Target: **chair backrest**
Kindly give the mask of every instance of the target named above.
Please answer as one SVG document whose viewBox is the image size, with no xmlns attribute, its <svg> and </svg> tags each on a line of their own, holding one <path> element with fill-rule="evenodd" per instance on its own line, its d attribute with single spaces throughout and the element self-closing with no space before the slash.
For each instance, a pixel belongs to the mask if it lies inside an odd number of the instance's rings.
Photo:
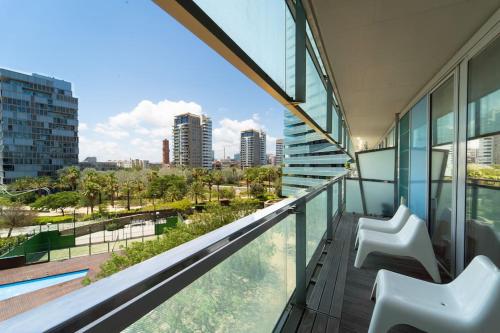
<svg viewBox="0 0 500 333">
<path fill-rule="evenodd" d="M 452 291 L 457 302 L 461 305 L 462 311 L 471 317 L 478 318 L 482 325 L 486 325 L 492 321 L 500 322 L 499 314 L 500 304 L 500 271 L 488 257 L 481 255 L 475 257 L 460 275 L 453 281 L 448 284 Z"/>
<path fill-rule="evenodd" d="M 414 214 L 412 214 L 407 221 L 401 230 L 396 234 L 402 242 L 407 244 L 412 243 L 418 239 L 420 244 L 422 240 L 426 243 L 420 245 L 424 246 L 432 246 L 430 243 L 430 238 L 429 238 L 425 223 L 424 221 Z"/>
<path fill-rule="evenodd" d="M 389 222 L 395 225 L 396 226 L 400 226 L 402 227 L 405 222 L 406 222 L 410 215 L 410 211 L 408 207 L 402 204 L 401 204 L 396 212 Z"/>
</svg>

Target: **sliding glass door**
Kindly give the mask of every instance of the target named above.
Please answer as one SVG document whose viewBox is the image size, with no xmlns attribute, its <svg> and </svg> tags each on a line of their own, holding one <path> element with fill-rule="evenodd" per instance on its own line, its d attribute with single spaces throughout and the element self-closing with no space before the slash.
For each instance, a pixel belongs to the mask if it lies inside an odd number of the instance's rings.
<svg viewBox="0 0 500 333">
<path fill-rule="evenodd" d="M 452 273 L 454 258 L 454 210 L 454 190 L 453 190 L 455 174 L 454 159 L 454 146 L 456 134 L 455 128 L 456 100 L 455 76 L 453 75 L 444 82 L 430 94 L 431 130 L 430 176 L 429 225 L 434 250 L 438 259 L 446 270 Z"/>
<path fill-rule="evenodd" d="M 471 59 L 468 63 L 467 118 L 467 160 L 466 179 L 465 244 L 465 266 L 477 255 L 486 255 L 498 266 L 500 266 L 500 36 L 482 51 Z"/>
</svg>

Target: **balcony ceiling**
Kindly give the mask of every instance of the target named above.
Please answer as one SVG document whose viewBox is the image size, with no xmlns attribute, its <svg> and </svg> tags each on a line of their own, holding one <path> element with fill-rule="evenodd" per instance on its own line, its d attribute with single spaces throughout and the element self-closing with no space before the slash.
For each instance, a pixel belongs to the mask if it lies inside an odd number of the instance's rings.
<svg viewBox="0 0 500 333">
<path fill-rule="evenodd" d="M 401 111 L 423 87 L 447 62 L 500 6 L 500 0 L 369 0 L 308 0 L 305 4 L 309 18 L 316 22 L 325 52 L 333 72 L 353 138 L 354 145 L 358 145 L 359 139 L 366 141 L 370 147 L 375 145 L 391 124 L 394 118 L 394 114 Z"/>
</svg>

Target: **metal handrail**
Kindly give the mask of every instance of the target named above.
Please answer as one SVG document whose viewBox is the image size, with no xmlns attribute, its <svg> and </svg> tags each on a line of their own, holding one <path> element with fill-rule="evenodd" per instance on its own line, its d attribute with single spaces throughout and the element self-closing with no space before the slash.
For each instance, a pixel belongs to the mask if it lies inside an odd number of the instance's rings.
<svg viewBox="0 0 500 333">
<path fill-rule="evenodd" d="M 318 187 L 305 191 L 295 198 L 289 198 L 247 216 L 131 267 L 99 281 L 0 323 L 0 332 L 64 332 L 85 331 L 89 332 L 116 331 L 124 329 L 161 304 L 234 253 L 294 212 L 294 208 L 304 205 L 335 183 L 344 178 L 344 173 Z"/>
</svg>

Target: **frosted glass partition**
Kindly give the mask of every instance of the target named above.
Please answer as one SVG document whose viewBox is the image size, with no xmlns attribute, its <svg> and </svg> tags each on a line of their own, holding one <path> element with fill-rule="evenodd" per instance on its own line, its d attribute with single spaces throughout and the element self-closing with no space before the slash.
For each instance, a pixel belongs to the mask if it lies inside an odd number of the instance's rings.
<svg viewBox="0 0 500 333">
<path fill-rule="evenodd" d="M 358 179 L 346 179 L 346 212 L 350 213 L 354 213 L 363 214 L 363 210 L 362 203 L 360 188 Z"/>
<path fill-rule="evenodd" d="M 127 328 L 123 332 L 235 332 L 271 332 L 282 313 L 295 287 L 295 215 L 290 215 L 191 284 Z"/>
<path fill-rule="evenodd" d="M 376 150 L 373 151 L 358 153 L 358 162 L 362 179 L 373 179 L 390 181 L 394 181 L 395 154 L 395 150 L 392 148 L 388 149 Z"/>
<path fill-rule="evenodd" d="M 367 214 L 371 215 L 386 216 L 393 216 L 394 196 L 394 183 L 389 183 L 377 182 L 363 181 L 363 189 L 366 202 L 366 206 Z"/>
<path fill-rule="evenodd" d="M 195 0 L 196 4 L 246 53 L 284 90 L 286 90 L 285 77 L 285 62 L 286 42 L 291 40 L 286 38 L 286 13 L 287 9 L 285 1 L 279 0 L 242 0 L 238 1 L 230 0 Z"/>
<path fill-rule="evenodd" d="M 307 222 L 306 227 L 306 263 L 308 263 L 313 255 L 326 231 L 327 213 L 326 207 L 327 203 L 327 194 L 325 190 L 307 203 L 306 218 Z"/>
</svg>

